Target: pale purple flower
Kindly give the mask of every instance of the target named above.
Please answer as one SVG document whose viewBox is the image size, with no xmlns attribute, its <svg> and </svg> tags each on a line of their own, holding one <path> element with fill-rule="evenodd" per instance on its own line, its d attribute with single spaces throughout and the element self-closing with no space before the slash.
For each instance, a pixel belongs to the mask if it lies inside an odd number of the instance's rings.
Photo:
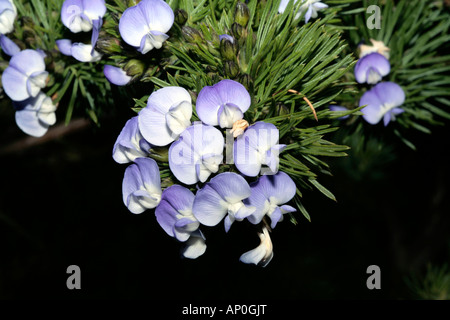
<svg viewBox="0 0 450 320">
<path fill-rule="evenodd" d="M 110 65 L 105 65 L 104 68 L 104 74 L 108 81 L 118 86 L 124 86 L 128 84 L 131 81 L 132 77 L 127 75 L 127 73 L 121 68 Z"/>
<path fill-rule="evenodd" d="M 321 0 L 302 0 L 302 3 L 296 16 L 295 19 L 298 19 L 302 13 L 306 11 L 304 18 L 305 18 L 305 23 L 309 23 L 307 22 L 312 18 L 317 18 L 318 14 L 318 11 L 329 7 L 325 3 L 319 2 Z M 279 13 L 283 13 L 285 10 L 290 0 L 281 0 L 278 10 Z M 294 3 L 297 3 L 297 0 L 294 0 Z"/>
<path fill-rule="evenodd" d="M 61 14 L 61 18 L 64 25 L 69 28 L 71 32 L 76 33 L 83 31 L 85 32 L 89 31 L 93 28 L 94 20 L 97 20 L 105 15 L 106 11 L 106 6 L 104 0 L 67 0 L 62 4 Z"/>
<path fill-rule="evenodd" d="M 63 55 L 71 56 L 77 60 L 81 62 L 96 62 L 102 59 L 102 54 L 96 51 L 91 44 L 77 43 L 72 43 L 72 41 L 68 39 L 61 39 L 56 41 L 58 48 Z"/>
<path fill-rule="evenodd" d="M 269 232 L 266 227 L 263 227 L 262 233 L 257 233 L 261 241 L 260 245 L 254 249 L 247 252 L 241 255 L 240 260 L 244 263 L 249 264 L 253 264 L 258 265 L 263 267 L 267 266 L 270 261 L 272 260 L 273 256 L 273 247 Z"/>
<path fill-rule="evenodd" d="M 155 160 L 148 158 L 141 157 L 134 160 L 134 163 L 129 166 L 125 171 L 122 187 L 123 201 L 131 213 L 139 214 L 148 209 L 153 209 L 160 203 L 162 191 L 161 188 L 161 182 L 159 169 Z"/>
<path fill-rule="evenodd" d="M 45 69 L 44 57 L 37 50 L 26 49 L 16 54 L 12 57 L 8 66 L 3 73 L 2 78 L 3 87 L 7 95 L 14 101 L 22 101 L 32 97 L 36 97 L 42 88 L 46 87 L 46 81 L 49 73 Z"/>
<path fill-rule="evenodd" d="M 224 217 L 225 231 L 228 232 L 231 226 L 234 221 L 241 221 L 255 212 L 256 208 L 252 206 L 246 206 L 242 201 L 249 197 L 251 193 L 250 187 L 245 179 L 236 173 L 226 172 L 218 175 L 211 179 L 203 188 L 198 191 L 194 200 L 193 209 L 193 214 L 201 224 L 208 226 L 216 226 Z"/>
<path fill-rule="evenodd" d="M 265 175 L 260 177 L 257 181 L 250 184 L 251 189 L 251 193 L 250 197 L 244 200 L 244 204 L 256 207 L 256 211 L 252 215 L 247 218 L 252 224 L 257 224 L 261 222 L 264 216 L 268 216 L 271 220 L 271 228 L 275 228 L 277 223 L 283 220 L 283 214 L 296 211 L 296 209 L 286 204 L 288 202 L 296 195 L 296 186 L 294 182 L 286 173 L 280 171 L 274 175 Z"/>
<path fill-rule="evenodd" d="M 122 164 L 131 162 L 140 157 L 146 157 L 149 153 L 151 146 L 143 137 L 139 130 L 138 123 L 138 117 L 136 116 L 127 121 L 127 122 L 122 130 L 119 135 L 114 145 L 113 152 L 113 159 L 118 163 Z"/>
<path fill-rule="evenodd" d="M 36 137 L 42 137 L 48 130 L 48 128 L 56 122 L 56 117 L 55 113 L 56 107 L 52 102 L 51 98 L 40 92 L 36 97 L 32 97 L 26 100 L 18 102 L 16 100 L 13 104 L 16 110 L 15 117 L 16 123 L 21 130 L 27 134 Z"/>
<path fill-rule="evenodd" d="M 199 92 L 196 103 L 196 112 L 202 122 L 209 125 L 216 126 L 218 125 L 222 128 L 232 128 L 235 122 L 242 119 L 245 111 L 247 111 L 251 104 L 251 99 L 249 94 L 243 85 L 235 81 L 226 79 L 212 86 L 206 86 Z"/>
<path fill-rule="evenodd" d="M 231 42 L 232 43 L 234 43 L 234 38 L 231 36 L 227 34 L 223 34 L 219 36 L 219 41 L 222 41 L 220 40 L 225 39 Z"/>
<path fill-rule="evenodd" d="M 168 235 L 175 238 L 179 241 L 187 243 L 187 247 L 183 250 L 183 255 L 188 258 L 194 259 L 201 255 L 205 252 L 206 248 L 205 240 L 203 235 L 199 229 L 200 224 L 193 214 L 192 211 L 193 204 L 195 197 L 193 193 L 188 189 L 179 185 L 173 185 L 163 191 L 161 201 L 155 211 L 155 213 L 157 220 L 160 225 Z"/>
<path fill-rule="evenodd" d="M 185 184 L 194 184 L 198 182 L 205 182 L 211 174 L 217 172 L 223 159 L 224 141 L 222 133 L 214 127 L 198 123 L 191 126 L 181 133 L 180 137 L 169 147 L 169 165 L 172 172 L 179 181 Z"/>
<path fill-rule="evenodd" d="M 398 84 L 391 82 L 383 82 L 378 84 L 364 94 L 360 99 L 359 106 L 368 105 L 361 110 L 364 120 L 373 125 L 378 123 L 383 118 L 384 125 L 387 126 L 389 122 L 395 120 L 396 116 L 405 111 L 399 107 L 405 102 L 405 94 L 402 88 Z"/>
<path fill-rule="evenodd" d="M 4 34 L 0 35 L 0 44 L 3 52 L 8 55 L 11 56 L 12 56 L 20 52 L 21 51 L 17 44 L 15 43 L 10 39 L 4 35 L 2 35 Z"/>
<path fill-rule="evenodd" d="M 243 174 L 247 176 L 256 176 L 260 173 L 264 174 L 265 173 L 273 174 L 278 171 L 279 159 L 279 154 L 287 145 L 278 144 L 279 140 L 279 132 L 275 125 L 260 121 L 247 128 L 245 132 L 237 138 L 234 144 L 234 162 L 238 170 Z M 268 168 L 262 167 L 267 166 Z"/>
<path fill-rule="evenodd" d="M 163 42 L 167 40 L 170 37 L 166 34 L 171 28 L 174 21 L 174 15 L 173 11 L 167 3 L 161 0 L 143 0 L 136 5 L 125 10 L 119 22 L 119 28 L 120 34 L 124 41 L 130 45 L 136 48 L 143 54 L 145 54 L 154 48 L 159 49 L 162 47 Z"/>
<path fill-rule="evenodd" d="M 0 34 L 6 34 L 12 32 L 14 28 L 14 22 L 17 15 L 17 10 L 12 0 L 0 0 Z"/>
<path fill-rule="evenodd" d="M 185 129 L 191 125 L 192 109 L 192 104 L 191 97 L 188 91 L 180 87 L 165 87 L 152 93 L 148 99 L 147 106 L 139 112 L 139 126 L 144 138 L 152 144 L 158 146 L 165 146 L 176 140 Z"/>
<path fill-rule="evenodd" d="M 385 76 L 389 74 L 390 70 L 390 64 L 388 60 L 384 56 L 380 54 L 375 52 L 366 55 L 358 60 L 354 70 L 356 81 L 360 83 L 376 84 Z"/>
</svg>

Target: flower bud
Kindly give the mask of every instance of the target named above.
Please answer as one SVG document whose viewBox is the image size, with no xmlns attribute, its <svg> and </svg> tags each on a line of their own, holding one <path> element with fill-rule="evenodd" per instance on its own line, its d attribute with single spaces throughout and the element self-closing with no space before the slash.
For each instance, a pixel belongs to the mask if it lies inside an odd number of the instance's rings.
<svg viewBox="0 0 450 320">
<path fill-rule="evenodd" d="M 285 105 L 282 103 L 278 103 L 276 106 L 275 112 L 277 116 L 288 115 L 290 112 L 289 108 Z"/>
<path fill-rule="evenodd" d="M 144 72 L 145 68 L 145 64 L 143 61 L 136 59 L 132 59 L 128 61 L 123 68 L 123 69 L 127 74 L 129 76 L 133 77 L 137 77 L 141 76 Z"/>
<path fill-rule="evenodd" d="M 99 38 L 96 44 L 95 48 L 99 53 L 106 54 L 113 54 L 121 52 L 120 40 L 110 36 L 106 36 L 104 37 L 99 37 Z"/>
<path fill-rule="evenodd" d="M 199 43 L 202 41 L 202 37 L 201 33 L 197 30 L 191 27 L 185 26 L 183 26 L 182 29 L 182 33 L 185 40 L 191 43 Z"/>
<path fill-rule="evenodd" d="M 233 61 L 226 61 L 224 65 L 224 72 L 227 77 L 234 78 L 238 75 L 239 71 L 239 68 L 237 64 Z"/>
<path fill-rule="evenodd" d="M 236 22 L 232 24 L 231 29 L 234 36 L 237 40 L 241 39 L 242 36 L 244 32 L 244 28 L 238 23 Z"/>
<path fill-rule="evenodd" d="M 175 21 L 178 25 L 182 26 L 187 22 L 188 18 L 188 14 L 185 10 L 181 9 L 177 9 L 174 13 L 175 17 Z"/>
<path fill-rule="evenodd" d="M 245 28 L 246 27 L 250 17 L 250 11 L 247 5 L 246 4 L 239 1 L 236 5 L 235 14 L 235 21 Z"/>
<path fill-rule="evenodd" d="M 223 59 L 228 60 L 235 60 L 236 58 L 237 50 L 237 46 L 234 40 L 231 36 L 227 35 L 223 35 L 220 42 L 220 51 Z"/>
</svg>

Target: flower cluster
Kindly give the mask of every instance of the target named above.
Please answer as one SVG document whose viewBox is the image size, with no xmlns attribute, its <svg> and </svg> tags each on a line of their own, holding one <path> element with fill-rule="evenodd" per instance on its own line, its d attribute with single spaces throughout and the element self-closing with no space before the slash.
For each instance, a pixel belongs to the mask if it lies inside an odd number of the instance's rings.
<svg viewBox="0 0 450 320">
<path fill-rule="evenodd" d="M 296 19 L 300 18 L 300 16 L 304 13 L 305 24 L 306 23 L 308 23 L 311 18 L 317 18 L 318 16 L 318 11 L 328 8 L 328 5 L 327 5 L 319 0 L 302 0 L 299 10 L 295 18 Z M 279 13 L 283 13 L 288 5 L 290 1 L 291 0 L 281 0 L 278 10 Z M 297 3 L 298 0 L 294 0 L 294 3 Z"/>
<path fill-rule="evenodd" d="M 366 106 L 361 110 L 363 119 L 370 124 L 374 125 L 379 123 L 382 119 L 385 126 L 391 121 L 395 120 L 396 116 L 404 112 L 400 106 L 405 102 L 405 94 L 402 88 L 397 84 L 393 82 L 380 82 L 383 78 L 389 74 L 391 67 L 389 60 L 389 49 L 382 41 L 378 41 L 371 39 L 372 46 L 363 44 L 359 46 L 359 56 L 360 58 L 355 66 L 354 73 L 356 81 L 361 84 L 375 85 L 369 90 L 364 93 L 359 102 L 359 106 Z M 333 105 L 329 110 L 336 111 L 348 111 L 345 107 Z M 345 116 L 340 119 L 344 119 L 349 116 Z"/>
<path fill-rule="evenodd" d="M 81 62 L 94 62 L 99 61 L 102 57 L 102 55 L 94 49 L 96 44 L 101 27 L 103 23 L 103 19 L 102 19 L 106 12 L 105 0 L 66 0 L 63 4 L 61 10 L 61 19 L 63 24 L 73 33 L 88 32 L 92 30 L 90 41 L 90 43 L 78 42 L 73 42 L 69 39 L 61 39 L 56 41 L 58 48 L 62 54 L 72 57 Z"/>
<path fill-rule="evenodd" d="M 126 169 L 123 184 L 123 201 L 130 211 L 137 214 L 154 207 L 157 220 L 167 234 L 187 244 L 183 252 L 184 257 L 196 258 L 206 251 L 205 237 L 200 230 L 200 226 L 215 226 L 223 220 L 226 233 L 234 222 L 246 219 L 252 224 L 260 224 L 267 215 L 273 229 L 284 214 L 296 210 L 287 204 L 296 194 L 296 185 L 286 173 L 278 171 L 278 155 L 285 146 L 278 144 L 279 130 L 272 124 L 261 121 L 249 126 L 243 116 L 251 105 L 251 97 L 243 85 L 235 81 L 225 79 L 211 86 L 206 86 L 198 94 L 195 109 L 200 121 L 192 122 L 193 111 L 191 95 L 183 87 L 165 87 L 155 91 L 148 98 L 147 105 L 139 114 L 128 121 L 117 139 L 113 151 L 113 158 L 119 163 L 135 162 Z M 268 229 L 264 227 L 261 234 L 262 245 L 240 257 L 243 262 L 266 265 L 273 255 Z M 155 147 L 168 149 L 168 163 L 171 176 L 178 181 L 162 191 L 160 173 L 158 163 L 152 159 L 152 151 Z M 238 133 L 233 145 L 232 161 L 240 174 L 231 171 L 219 172 L 223 164 L 225 143 L 223 128 L 227 138 L 234 139 L 231 128 Z"/>
<path fill-rule="evenodd" d="M 52 102 L 51 98 L 40 90 L 47 86 L 48 76 L 45 61 L 46 54 L 41 50 L 35 50 L 29 49 L 21 50 L 19 46 L 5 35 L 14 30 L 14 24 L 17 14 L 17 10 L 14 4 L 11 0 L 0 0 L 0 42 L 2 50 L 6 55 L 11 57 L 8 66 L 4 71 L 2 75 L 2 83 L 4 91 L 13 102 L 13 105 L 16 111 L 15 116 L 16 123 L 22 131 L 32 136 L 39 137 L 45 134 L 50 126 L 56 122 L 56 118 L 55 114 L 56 106 Z"/>
</svg>

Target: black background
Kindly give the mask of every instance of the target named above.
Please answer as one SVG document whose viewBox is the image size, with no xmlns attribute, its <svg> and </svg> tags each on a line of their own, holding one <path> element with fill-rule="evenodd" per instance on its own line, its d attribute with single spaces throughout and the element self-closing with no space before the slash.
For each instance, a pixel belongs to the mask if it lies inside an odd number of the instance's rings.
<svg viewBox="0 0 450 320">
<path fill-rule="evenodd" d="M 46 143 L 1 155 L 0 206 L 0 299 L 148 299 L 189 301 L 207 299 L 220 301 L 291 299 L 379 299 L 400 300 L 417 298 L 405 283 L 405 277 L 423 274 L 428 263 L 439 265 L 449 261 L 449 141 L 447 127 L 435 127 L 432 135 L 411 132 L 411 138 L 419 148 L 415 153 L 397 141 L 393 142 L 395 159 L 380 169 L 383 177 L 354 179 L 344 169 L 349 163 L 349 158 L 330 161 L 334 177 L 320 176 L 319 181 L 337 195 L 337 204 L 317 192 L 304 191 L 304 204 L 312 216 L 310 223 L 299 214 L 297 227 L 287 220 L 278 224 L 271 235 L 274 247 L 274 259 L 265 269 L 241 263 L 238 256 L 259 244 L 255 231 L 248 222 L 235 223 L 228 234 L 223 231 L 223 224 L 210 228 L 203 227 L 208 247 L 206 253 L 197 260 L 180 259 L 181 244 L 166 235 L 157 223 L 152 210 L 139 215 L 132 215 L 122 203 L 121 184 L 126 165 L 116 164 L 111 157 L 113 144 L 127 119 L 134 115 L 128 106 L 116 106 L 114 113 L 103 119 L 101 129 L 92 126 Z M 14 124 L 14 115 L 5 101 L 1 108 L 2 129 L 1 148 L 26 137 Z M 381 290 L 368 290 L 366 285 L 368 265 L 378 265 L 381 269 Z M 78 265 L 81 269 L 81 290 L 67 290 L 68 265 Z"/>
</svg>

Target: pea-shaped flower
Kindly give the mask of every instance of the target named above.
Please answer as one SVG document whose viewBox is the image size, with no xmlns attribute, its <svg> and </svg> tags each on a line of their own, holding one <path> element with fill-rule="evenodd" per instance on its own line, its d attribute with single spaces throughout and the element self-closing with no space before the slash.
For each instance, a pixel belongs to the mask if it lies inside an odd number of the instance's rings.
<svg viewBox="0 0 450 320">
<path fill-rule="evenodd" d="M 390 70 L 390 64 L 388 60 L 382 55 L 378 53 L 374 52 L 366 55 L 359 59 L 356 65 L 354 70 L 356 81 L 360 83 L 376 84 L 385 76 L 389 74 Z"/>
<path fill-rule="evenodd" d="M 250 264 L 254 264 L 263 267 L 267 266 L 270 261 L 272 260 L 273 256 L 273 247 L 269 232 L 266 227 L 263 227 L 262 233 L 258 233 L 261 241 L 260 245 L 254 249 L 247 252 L 241 255 L 240 259 L 243 263 Z"/>
<path fill-rule="evenodd" d="M 191 125 L 192 107 L 191 96 L 184 88 L 178 87 L 165 87 L 154 92 L 148 99 L 147 106 L 139 112 L 139 126 L 143 136 L 150 143 L 157 146 L 165 146 L 176 140 L 185 129 Z"/>
<path fill-rule="evenodd" d="M 6 54 L 10 56 L 12 56 L 20 52 L 21 50 L 18 46 L 17 44 L 16 44 L 10 39 L 4 35 L 0 35 L 0 43 L 2 51 Z"/>
<path fill-rule="evenodd" d="M 214 126 L 218 125 L 222 128 L 232 128 L 235 122 L 242 119 L 245 111 L 247 111 L 251 104 L 251 99 L 249 94 L 243 85 L 235 81 L 226 79 L 212 86 L 206 86 L 199 92 L 196 103 L 196 111 L 201 121 L 206 124 Z"/>
<path fill-rule="evenodd" d="M 125 71 L 121 68 L 110 65 L 105 65 L 104 68 L 104 74 L 108 81 L 118 86 L 124 86 L 131 82 L 132 77 L 128 75 L 127 75 L 126 71 Z"/>
<path fill-rule="evenodd" d="M 90 31 L 93 27 L 93 21 L 103 17 L 106 12 L 106 6 L 104 0 L 67 0 L 62 4 L 61 15 L 61 19 L 64 25 L 69 28 L 71 32 L 76 33 L 83 31 L 84 32 Z"/>
<path fill-rule="evenodd" d="M 138 123 L 138 117 L 136 116 L 126 122 L 125 126 L 120 133 L 114 145 L 113 152 L 113 159 L 118 163 L 128 163 L 133 161 L 137 158 L 142 157 L 146 157 L 149 153 L 151 146 L 143 137 L 139 130 Z"/>
<path fill-rule="evenodd" d="M 14 28 L 14 22 L 17 15 L 17 10 L 12 0 L 0 0 L 0 34 L 6 34 L 12 32 Z"/>
<path fill-rule="evenodd" d="M 397 84 L 392 82 L 383 82 L 378 84 L 364 94 L 360 99 L 359 106 L 368 105 L 361 110 L 364 120 L 371 124 L 376 125 L 383 117 L 384 125 L 387 126 L 390 121 L 395 120 L 395 116 L 405 111 L 399 107 L 405 102 L 405 94 L 401 87 Z"/>
<path fill-rule="evenodd" d="M 155 160 L 148 158 L 138 158 L 134 160 L 134 164 L 130 165 L 125 171 L 122 187 L 123 198 L 123 202 L 132 213 L 137 214 L 141 213 L 148 209 L 153 209 L 160 203 L 162 191 L 161 188 L 160 174 L 158 166 Z"/>
<path fill-rule="evenodd" d="M 295 18 L 297 19 L 300 17 L 301 13 L 306 11 L 304 18 L 306 24 L 312 18 L 317 18 L 318 14 L 318 11 L 328 8 L 328 5 L 325 4 L 321 2 L 318 2 L 321 0 L 301 0 L 302 2 L 299 11 L 296 16 Z M 281 0 L 278 10 L 279 13 L 283 13 L 285 10 L 290 0 Z M 295 4 L 298 0 L 293 0 Z"/>
<path fill-rule="evenodd" d="M 42 88 L 46 87 L 46 80 L 48 76 L 48 72 L 45 71 L 45 64 L 43 55 L 36 50 L 26 49 L 14 55 L 11 59 L 9 65 L 5 70 L 2 76 L 3 87 L 7 95 L 14 101 L 22 101 L 32 97 L 36 97 Z"/>
<path fill-rule="evenodd" d="M 241 221 L 255 212 L 256 208 L 252 206 L 246 206 L 242 201 L 249 197 L 251 193 L 250 187 L 245 179 L 236 173 L 226 172 L 218 175 L 211 179 L 201 190 L 197 191 L 193 206 L 193 214 L 201 224 L 208 226 L 216 226 L 225 217 L 224 223 L 226 232 L 228 232 L 231 226 L 234 221 Z"/>
<path fill-rule="evenodd" d="M 172 144 L 169 149 L 169 163 L 170 169 L 177 179 L 183 183 L 188 184 L 193 184 L 199 181 L 205 182 L 211 174 L 217 172 L 223 159 L 224 141 L 222 133 L 216 128 L 199 123 L 189 126 L 180 136 L 179 139 Z"/>
<path fill-rule="evenodd" d="M 283 214 L 296 211 L 296 209 L 286 204 L 288 202 L 296 195 L 296 186 L 294 182 L 286 173 L 280 171 L 274 175 L 266 175 L 262 176 L 255 182 L 250 184 L 251 190 L 251 196 L 243 202 L 247 205 L 256 207 L 256 212 L 247 218 L 252 224 L 258 224 L 266 214 L 271 220 L 271 228 L 275 228 L 276 224 L 283 219 Z"/>
<path fill-rule="evenodd" d="M 15 117 L 16 123 L 21 130 L 27 134 L 36 137 L 41 137 L 48 131 L 48 127 L 56 123 L 56 117 L 55 113 L 56 107 L 52 102 L 51 98 L 41 92 L 36 97 L 18 102 L 14 102 L 14 106 L 16 110 Z"/>
<path fill-rule="evenodd" d="M 278 172 L 279 154 L 287 145 L 278 144 L 279 140 L 279 132 L 275 125 L 260 121 L 247 128 L 245 132 L 237 138 L 234 144 L 234 162 L 238 170 L 243 174 L 247 176 L 257 176 L 260 172 L 263 173 L 267 172 L 274 173 Z M 268 168 L 263 168 L 265 164 Z"/>
<path fill-rule="evenodd" d="M 168 4 L 161 0 L 143 0 L 136 5 L 125 10 L 119 22 L 119 28 L 120 34 L 124 41 L 130 45 L 137 48 L 140 53 L 145 54 L 154 48 L 159 49 L 162 47 L 163 42 L 167 40 L 170 37 L 166 34 L 171 28 L 174 21 L 174 13 Z"/>
</svg>

